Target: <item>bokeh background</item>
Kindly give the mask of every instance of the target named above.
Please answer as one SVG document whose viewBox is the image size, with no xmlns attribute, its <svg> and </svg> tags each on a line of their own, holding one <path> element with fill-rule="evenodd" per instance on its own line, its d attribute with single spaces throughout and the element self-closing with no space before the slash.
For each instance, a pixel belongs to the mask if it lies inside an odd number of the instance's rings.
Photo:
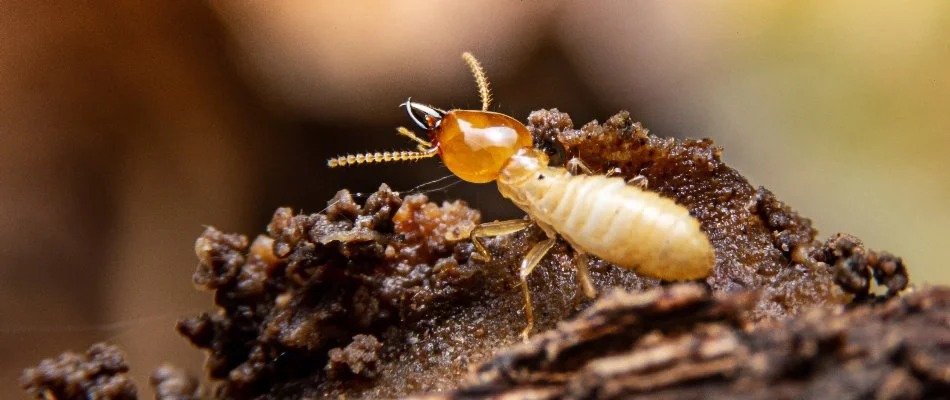
<svg viewBox="0 0 950 400">
<path fill-rule="evenodd" d="M 40 2 L 8 0 L 0 6 L 0 398 L 16 398 L 19 369 L 68 349 L 83 350 L 95 341 L 110 340 L 126 349 L 138 384 L 147 391 L 147 374 L 165 360 L 200 372 L 203 356 L 173 332 L 175 319 L 211 308 L 210 296 L 192 288 L 193 242 L 205 225 L 252 235 L 261 232 L 278 205 L 315 213 L 340 188 L 371 193 L 382 181 L 404 191 L 449 173 L 437 161 L 328 171 L 324 159 L 340 153 L 414 147 L 392 129 L 410 123 L 397 105 L 407 97 L 448 108 L 478 108 L 477 90 L 459 54 L 469 49 L 481 59 L 493 84 L 497 110 L 524 120 L 530 110 L 555 107 L 571 114 L 577 126 L 625 109 L 659 136 L 710 137 L 726 149 L 724 158 L 757 185 L 764 185 L 816 223 L 823 238 L 840 230 L 858 235 L 871 247 L 903 255 L 917 285 L 950 283 L 944 259 L 950 200 L 950 2 L 919 0 L 912 3 L 849 1 L 806 2 L 710 1 L 633 2 L 371 1 L 357 3 L 300 1 Z M 433 200 L 463 198 L 492 219 L 519 215 L 490 185 L 456 184 L 449 178 L 431 186 Z"/>
</svg>

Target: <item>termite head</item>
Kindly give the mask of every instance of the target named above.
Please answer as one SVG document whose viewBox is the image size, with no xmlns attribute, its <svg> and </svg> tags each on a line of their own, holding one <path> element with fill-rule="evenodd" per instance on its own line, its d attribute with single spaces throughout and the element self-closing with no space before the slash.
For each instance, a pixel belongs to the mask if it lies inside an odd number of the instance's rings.
<svg viewBox="0 0 950 400">
<path fill-rule="evenodd" d="M 485 183 L 497 179 L 508 160 L 524 147 L 532 147 L 532 135 L 522 123 L 506 115 L 488 111 L 490 103 L 490 92 L 483 68 L 470 53 L 464 53 L 463 58 L 469 65 L 476 79 L 482 101 L 482 110 L 457 110 L 445 111 L 409 100 L 403 104 L 412 120 L 427 133 L 429 140 L 423 140 L 405 128 L 399 128 L 397 132 L 419 143 L 419 151 L 372 153 L 336 157 L 328 161 L 329 167 L 334 167 L 367 162 L 379 162 L 413 160 L 439 155 L 449 170 L 461 179 L 476 183 Z"/>
<path fill-rule="evenodd" d="M 461 179 L 476 183 L 483 183 L 495 180 L 508 160 L 521 148 L 532 146 L 532 136 L 525 126 L 518 121 L 506 115 L 492 112 L 472 110 L 452 110 L 437 118 L 426 113 L 427 132 L 447 168 Z"/>
</svg>

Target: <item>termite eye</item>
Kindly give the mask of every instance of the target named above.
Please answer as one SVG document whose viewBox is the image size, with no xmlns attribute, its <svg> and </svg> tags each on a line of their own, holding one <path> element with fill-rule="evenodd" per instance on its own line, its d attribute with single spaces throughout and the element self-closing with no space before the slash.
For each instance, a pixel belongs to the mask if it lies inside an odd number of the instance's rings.
<svg viewBox="0 0 950 400">
<path fill-rule="evenodd" d="M 506 115 L 492 112 L 456 110 L 445 115 L 433 135 L 438 139 L 440 155 L 448 169 L 463 180 L 476 183 L 483 183 L 495 180 L 507 161 L 521 148 L 532 146 L 532 135 L 522 123 Z"/>
</svg>

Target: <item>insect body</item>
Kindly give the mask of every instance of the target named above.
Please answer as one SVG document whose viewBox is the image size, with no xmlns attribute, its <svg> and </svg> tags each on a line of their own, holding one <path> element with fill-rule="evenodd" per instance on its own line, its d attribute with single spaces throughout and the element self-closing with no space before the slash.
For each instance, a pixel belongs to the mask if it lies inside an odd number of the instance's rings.
<svg viewBox="0 0 950 400">
<path fill-rule="evenodd" d="M 472 70 L 478 83 L 482 100 L 482 110 L 442 110 L 409 101 L 404 104 L 413 120 L 428 133 L 431 142 L 420 138 L 401 126 L 397 131 L 417 142 L 420 150 L 340 156 L 327 161 L 330 167 L 369 162 L 413 160 L 440 155 L 449 170 L 463 180 L 477 183 L 496 182 L 500 192 L 528 214 L 531 220 L 517 220 L 480 224 L 470 234 L 480 259 L 489 260 L 491 255 L 479 239 L 512 233 L 536 224 L 545 231 L 548 238 L 531 247 L 520 265 L 520 276 L 526 303 L 527 328 L 522 332 L 525 339 L 533 327 L 533 310 L 527 284 L 527 277 L 555 243 L 557 236 L 563 237 L 575 249 L 578 283 L 587 296 L 593 297 L 596 292 L 588 277 L 586 254 L 592 254 L 614 264 L 634 271 L 641 275 L 671 281 L 703 278 L 709 275 L 714 263 L 713 249 L 697 220 L 689 215 L 688 210 L 671 200 L 629 184 L 621 178 L 601 175 L 576 175 L 561 167 L 548 166 L 548 155 L 534 147 L 531 134 L 523 124 L 511 117 L 488 111 L 490 95 L 483 69 L 470 53 L 462 55 Z M 571 163 L 587 170 L 578 159 Z"/>
<path fill-rule="evenodd" d="M 500 192 L 525 211 L 540 225 L 558 233 L 577 250 L 592 254 L 619 266 L 631 269 L 641 275 L 667 280 L 681 280 L 703 278 L 709 274 L 713 261 L 713 253 L 708 240 L 699 228 L 699 222 L 689 214 L 687 209 L 666 198 L 626 183 L 622 178 L 597 175 L 572 175 L 564 168 L 546 166 L 546 154 L 533 149 L 525 149 L 513 156 L 497 180 Z"/>
</svg>

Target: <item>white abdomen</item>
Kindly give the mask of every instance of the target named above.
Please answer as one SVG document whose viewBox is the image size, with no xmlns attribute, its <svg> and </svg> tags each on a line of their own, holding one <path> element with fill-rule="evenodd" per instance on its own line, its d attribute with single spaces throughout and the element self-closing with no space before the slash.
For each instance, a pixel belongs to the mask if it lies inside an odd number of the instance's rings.
<svg viewBox="0 0 950 400">
<path fill-rule="evenodd" d="M 667 280 L 682 280 L 703 278 L 709 275 L 714 264 L 713 250 L 705 234 L 701 231 L 698 221 L 690 215 L 687 209 L 671 200 L 628 184 L 622 178 L 597 175 L 571 175 L 563 168 L 539 166 L 531 171 L 518 170 L 518 176 L 508 176 L 497 181 L 502 194 L 511 199 L 537 221 L 552 228 L 580 251 L 592 254 L 619 266 L 633 270 L 641 275 Z"/>
</svg>

